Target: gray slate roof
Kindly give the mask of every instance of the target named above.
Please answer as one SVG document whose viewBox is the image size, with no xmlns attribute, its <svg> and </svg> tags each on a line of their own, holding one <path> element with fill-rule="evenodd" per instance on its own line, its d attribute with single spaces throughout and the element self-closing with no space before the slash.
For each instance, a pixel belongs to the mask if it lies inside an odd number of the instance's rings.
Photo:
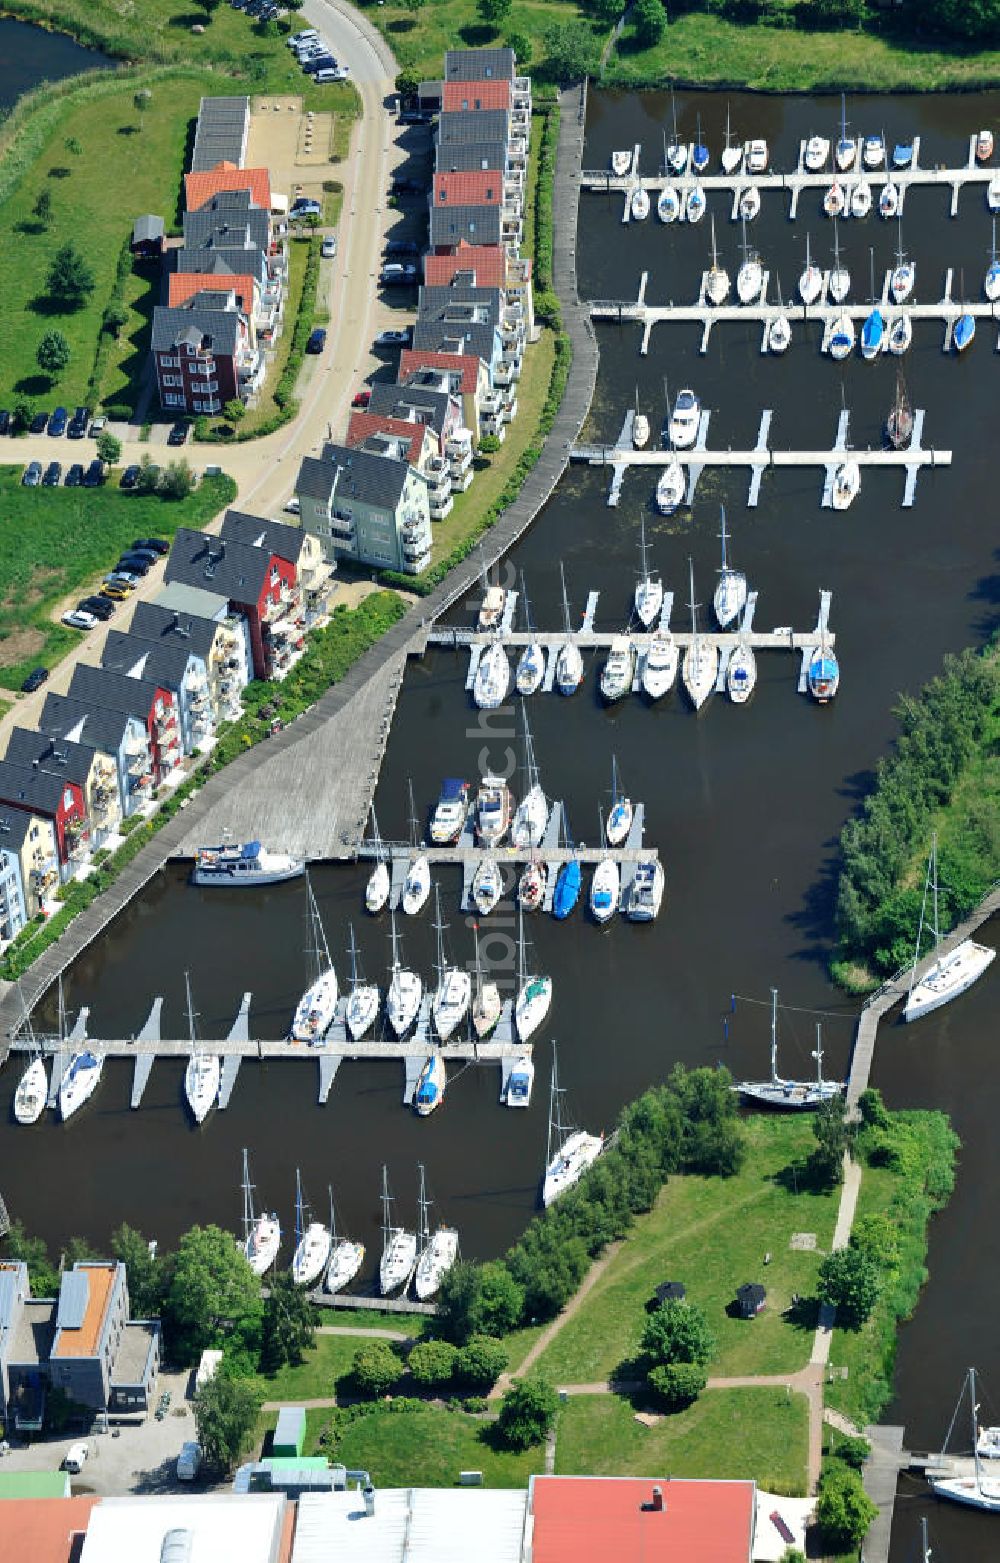
<svg viewBox="0 0 1000 1563">
<path fill-rule="evenodd" d="M 506 173 L 509 165 L 507 144 L 501 139 L 440 144 L 436 147 L 435 173 L 490 171 L 494 170 Z"/>
<path fill-rule="evenodd" d="M 227 510 L 219 534 L 224 538 L 262 548 L 297 566 L 305 541 L 305 534 L 300 526 L 264 519 L 235 510 Z"/>
<path fill-rule="evenodd" d="M 502 48 L 465 49 L 449 50 L 445 52 L 445 72 L 444 79 L 448 82 L 468 82 L 488 80 L 513 80 L 515 75 L 516 59 L 513 49 Z"/>
<path fill-rule="evenodd" d="M 111 671 L 129 674 L 140 662 L 142 679 L 178 694 L 193 653 L 186 645 L 145 640 L 133 633 L 110 630 L 102 652 L 101 667 Z"/>
<path fill-rule="evenodd" d="M 367 411 L 383 416 L 407 419 L 416 411 L 418 421 L 424 424 L 440 437 L 443 431 L 449 408 L 454 398 L 442 391 L 377 382 L 373 386 Z"/>
<path fill-rule="evenodd" d="M 507 110 L 461 110 L 441 114 L 438 120 L 438 145 L 501 141 L 506 144 L 509 140 L 509 126 L 510 116 Z"/>
<path fill-rule="evenodd" d="M 129 725 L 127 713 L 104 707 L 96 707 L 86 701 L 53 693 L 46 696 L 39 721 L 41 730 L 61 739 L 72 733 L 75 741 L 90 744 L 106 754 L 117 755 Z"/>
<path fill-rule="evenodd" d="M 73 672 L 68 692 L 71 697 L 102 707 L 124 712 L 146 722 L 157 697 L 157 685 L 151 680 L 132 678 L 122 673 L 78 663 Z"/>
<path fill-rule="evenodd" d="M 163 238 L 164 234 L 164 222 L 162 217 L 155 215 L 143 215 L 136 219 L 133 227 L 132 244 Z"/>
<path fill-rule="evenodd" d="M 164 586 L 153 600 L 154 604 L 176 613 L 209 619 L 218 622 L 226 618 L 229 611 L 229 599 L 220 593 L 203 587 L 196 587 L 177 581 Z M 140 607 L 140 603 L 137 607 L 137 616 Z"/>
<path fill-rule="evenodd" d="M 170 352 L 178 343 L 187 342 L 196 347 L 211 347 L 216 354 L 229 357 L 235 356 L 239 335 L 239 311 L 194 304 L 179 307 L 157 306 L 153 313 L 152 351 Z"/>
<path fill-rule="evenodd" d="M 327 442 L 323 448 L 321 459 L 307 457 L 303 460 L 296 486 L 296 492 L 328 503 L 334 491 L 339 499 L 361 501 L 395 514 L 409 470 L 408 463 L 369 452 L 359 447 L 352 448 Z"/>
<path fill-rule="evenodd" d="M 7 805 L 0 804 L 0 851 L 19 852 L 25 841 L 31 822 L 32 817 L 29 811 L 24 810 Z M 2 1323 L 2 1312 L 0 1312 L 0 1323 Z"/>
<path fill-rule="evenodd" d="M 175 535 L 166 566 L 165 577 L 168 582 L 179 581 L 224 595 L 229 601 L 256 606 L 262 589 L 267 580 L 271 556 L 268 551 L 206 534 L 189 528 L 181 528 Z"/>
<path fill-rule="evenodd" d="M 502 232 L 501 209 L 499 205 L 486 206 L 433 207 L 430 213 L 430 225 L 429 242 L 431 248 L 456 246 L 463 240 L 472 245 L 498 245 L 501 241 Z"/>
<path fill-rule="evenodd" d="M 141 600 L 137 605 L 130 629 L 130 635 L 142 641 L 167 646 L 185 648 L 194 655 L 205 658 L 209 655 L 219 628 L 218 620 L 197 616 Z"/>
<path fill-rule="evenodd" d="M 245 245 L 215 247 L 214 245 L 185 247 L 175 251 L 177 270 L 182 273 L 206 273 L 219 275 L 248 274 L 260 281 L 264 280 L 267 270 L 266 251 L 259 245 L 250 243 Z"/>
<path fill-rule="evenodd" d="M 33 767 L 19 765 L 3 760 L 0 764 L 0 800 L 34 810 L 43 814 L 55 814 L 60 806 L 63 790 L 67 779 Z"/>
<path fill-rule="evenodd" d="M 464 314 L 485 313 L 491 325 L 499 325 L 504 296 L 499 288 L 474 287 L 462 281 L 440 286 L 421 286 L 418 297 L 418 321 L 441 320 L 460 320 Z"/>
<path fill-rule="evenodd" d="M 242 167 L 249 125 L 250 101 L 248 97 L 229 96 L 225 97 L 204 97 L 201 101 L 191 165 L 191 172 L 209 171 L 222 161 L 228 161 Z"/>
<path fill-rule="evenodd" d="M 96 751 L 91 745 L 54 739 L 50 734 L 16 727 L 11 733 L 5 759 L 19 765 L 31 767 L 37 762 L 39 768 L 83 786 L 89 777 Z"/>
<path fill-rule="evenodd" d="M 266 253 L 269 239 L 269 214 L 264 210 L 252 205 L 247 191 L 225 191 L 216 195 L 195 211 L 185 213 L 183 219 L 184 248 L 243 248 L 253 244 Z"/>
<path fill-rule="evenodd" d="M 496 345 L 496 329 L 489 325 L 476 326 L 461 324 L 449 324 L 437 321 L 418 321 L 414 328 L 412 343 L 413 349 L 478 357 L 488 368 L 493 362 Z"/>
</svg>

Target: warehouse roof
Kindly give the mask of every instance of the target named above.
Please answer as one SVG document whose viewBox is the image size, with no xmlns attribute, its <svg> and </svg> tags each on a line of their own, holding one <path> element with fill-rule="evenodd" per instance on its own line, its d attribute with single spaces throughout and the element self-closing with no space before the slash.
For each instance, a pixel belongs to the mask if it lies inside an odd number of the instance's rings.
<svg viewBox="0 0 1000 1563">
<path fill-rule="evenodd" d="M 374 1496 L 374 1515 L 365 1518 L 364 1498 L 358 1491 L 305 1493 L 300 1500 L 291 1563 L 326 1563 L 333 1557 L 340 1563 L 466 1563 L 473 1557 L 477 1563 L 521 1563 L 527 1495 L 523 1489 L 499 1489 L 488 1490 L 434 1489 L 378 1489 Z"/>
</svg>

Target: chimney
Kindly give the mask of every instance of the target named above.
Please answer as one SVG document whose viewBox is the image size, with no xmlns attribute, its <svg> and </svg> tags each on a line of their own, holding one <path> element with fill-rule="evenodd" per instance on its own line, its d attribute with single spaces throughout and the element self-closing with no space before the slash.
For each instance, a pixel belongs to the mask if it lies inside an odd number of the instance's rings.
<svg viewBox="0 0 1000 1563">
<path fill-rule="evenodd" d="M 652 1494 L 651 1499 L 642 1503 L 641 1508 L 641 1512 L 660 1513 L 664 1512 L 665 1508 L 662 1489 L 659 1485 L 654 1485 L 652 1489 Z"/>
<path fill-rule="evenodd" d="M 364 1500 L 366 1517 L 373 1517 L 375 1512 L 375 1490 L 370 1478 L 364 1485 L 362 1489 Z"/>
</svg>

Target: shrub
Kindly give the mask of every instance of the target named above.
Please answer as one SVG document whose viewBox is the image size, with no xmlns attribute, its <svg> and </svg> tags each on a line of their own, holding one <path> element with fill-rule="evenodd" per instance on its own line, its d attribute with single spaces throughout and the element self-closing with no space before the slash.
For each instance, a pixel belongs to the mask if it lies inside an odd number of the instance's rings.
<svg viewBox="0 0 1000 1563">
<path fill-rule="evenodd" d="M 538 1375 L 515 1382 L 503 1396 L 495 1428 L 498 1441 L 508 1449 L 523 1450 L 543 1441 L 553 1426 L 558 1409 L 558 1397 L 554 1387 Z"/>
<path fill-rule="evenodd" d="M 491 1390 L 506 1368 L 509 1360 L 507 1351 L 499 1340 L 485 1335 L 475 1335 L 455 1354 L 453 1376 L 464 1388 L 485 1392 Z"/>
<path fill-rule="evenodd" d="M 656 1365 L 690 1364 L 705 1364 L 715 1352 L 716 1342 L 702 1308 L 686 1300 L 668 1299 L 648 1317 L 644 1328 L 641 1343 L 643 1354 Z"/>
<path fill-rule="evenodd" d="M 830 1550 L 840 1553 L 859 1546 L 877 1513 L 877 1509 L 865 1492 L 859 1476 L 841 1463 L 827 1468 L 821 1477 L 817 1510 L 817 1519 L 824 1546 Z"/>
<path fill-rule="evenodd" d="M 702 1367 L 692 1362 L 674 1362 L 656 1365 L 648 1372 L 648 1383 L 658 1402 L 668 1411 L 680 1411 L 692 1404 L 706 1387 L 707 1378 Z"/>
<path fill-rule="evenodd" d="M 457 1351 L 456 1347 L 448 1341 L 431 1339 L 417 1342 L 410 1351 L 407 1364 L 410 1373 L 416 1383 L 426 1388 L 449 1384 L 453 1376 Z"/>
<path fill-rule="evenodd" d="M 829 1254 L 820 1265 L 817 1288 L 820 1299 L 836 1308 L 839 1323 L 849 1328 L 858 1328 L 870 1315 L 878 1298 L 880 1287 L 879 1270 L 870 1256 L 860 1248 L 848 1247 Z"/>
<path fill-rule="evenodd" d="M 403 1374 L 403 1364 L 388 1343 L 380 1339 L 368 1342 L 356 1352 L 352 1362 L 351 1372 L 355 1386 L 359 1394 L 367 1398 L 379 1398 L 387 1393 Z"/>
</svg>

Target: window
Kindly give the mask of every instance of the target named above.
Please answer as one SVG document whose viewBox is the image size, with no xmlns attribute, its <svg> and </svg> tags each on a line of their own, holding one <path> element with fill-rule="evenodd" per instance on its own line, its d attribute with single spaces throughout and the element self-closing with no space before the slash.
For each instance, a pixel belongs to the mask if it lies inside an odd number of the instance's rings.
<svg viewBox="0 0 1000 1563">
<path fill-rule="evenodd" d="M 183 394 L 171 393 L 167 393 L 163 399 L 167 406 L 177 407 L 181 407 L 185 406 L 185 398 Z M 197 402 L 195 405 L 197 411 Z"/>
<path fill-rule="evenodd" d="M 183 384 L 183 378 L 180 376 L 166 373 L 162 375 L 162 382 L 164 386 L 174 386 Z"/>
<path fill-rule="evenodd" d="M 72 810 L 74 801 L 72 790 L 68 788 L 64 790 L 63 799 L 63 808 L 67 811 Z"/>
</svg>

